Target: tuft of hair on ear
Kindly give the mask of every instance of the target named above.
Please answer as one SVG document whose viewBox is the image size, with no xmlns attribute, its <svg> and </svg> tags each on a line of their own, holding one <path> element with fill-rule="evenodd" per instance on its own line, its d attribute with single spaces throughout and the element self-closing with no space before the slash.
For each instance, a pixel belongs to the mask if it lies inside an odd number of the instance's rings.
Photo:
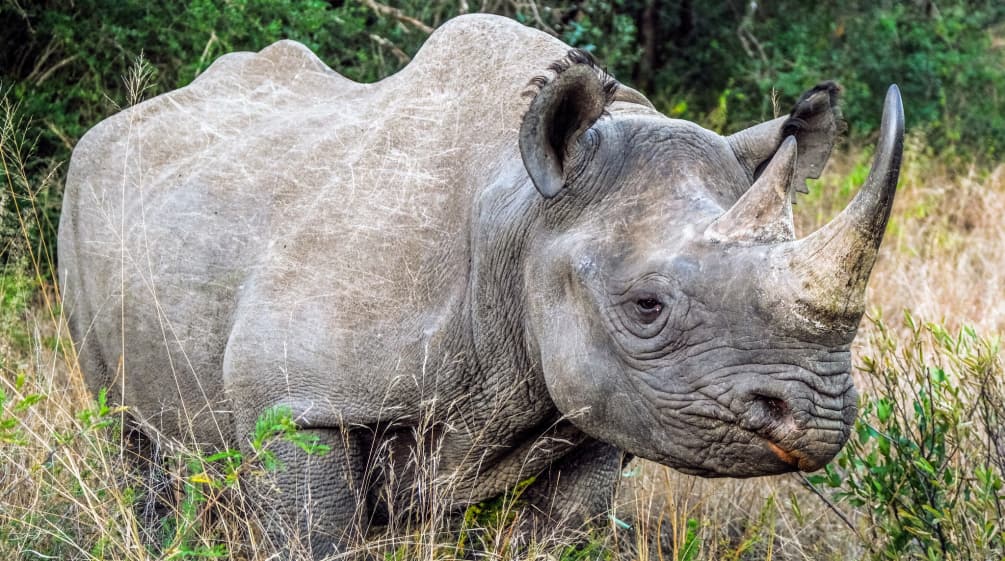
<svg viewBox="0 0 1005 561">
<path fill-rule="evenodd" d="M 556 77 L 576 65 L 585 65 L 596 71 L 602 82 L 605 99 L 605 106 L 613 102 L 616 93 L 620 85 L 606 70 L 602 68 L 591 53 L 582 49 L 577 48 L 569 50 L 566 56 L 550 64 L 547 69 L 555 75 L 550 78 L 543 75 L 536 76 L 530 80 L 527 90 L 522 93 L 524 97 L 534 97 L 550 82 Z"/>
<path fill-rule="evenodd" d="M 841 135 L 847 131 L 847 124 L 842 116 L 839 104 L 841 88 L 836 82 L 830 80 L 819 83 L 811 89 L 803 94 L 794 105 L 787 120 L 783 123 L 781 139 L 783 140 L 789 136 L 814 128 L 812 121 L 828 111 L 832 113 L 837 130 L 837 134 Z"/>
</svg>

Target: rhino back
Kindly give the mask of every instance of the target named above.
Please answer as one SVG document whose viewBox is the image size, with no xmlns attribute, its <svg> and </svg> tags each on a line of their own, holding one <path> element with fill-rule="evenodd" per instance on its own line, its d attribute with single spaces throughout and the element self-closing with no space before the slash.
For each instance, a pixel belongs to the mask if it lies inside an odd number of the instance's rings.
<svg viewBox="0 0 1005 561">
<path fill-rule="evenodd" d="M 266 337 L 278 348 L 301 348 L 303 357 L 323 363 L 292 382 L 288 378 L 276 384 L 331 401 L 353 400 L 355 410 L 364 411 L 387 397 L 385 386 L 420 344 L 421 335 L 455 313 L 464 294 L 469 263 L 472 208 L 480 189 L 500 175 L 523 175 L 515 137 L 527 100 L 520 95 L 530 80 L 566 51 L 561 42 L 502 18 L 469 15 L 440 28 L 404 70 L 376 84 L 357 84 L 337 74 L 301 45 L 286 40 L 257 53 L 225 55 L 191 85 L 140 104 L 100 123 L 79 142 L 72 159 L 60 232 L 60 270 L 70 321 L 91 387 L 121 385 L 134 413 L 171 434 L 186 433 L 201 441 L 228 440 L 230 403 L 221 390 L 224 356 L 239 324 L 249 342 Z M 354 365 L 368 374 L 344 373 Z"/>
</svg>

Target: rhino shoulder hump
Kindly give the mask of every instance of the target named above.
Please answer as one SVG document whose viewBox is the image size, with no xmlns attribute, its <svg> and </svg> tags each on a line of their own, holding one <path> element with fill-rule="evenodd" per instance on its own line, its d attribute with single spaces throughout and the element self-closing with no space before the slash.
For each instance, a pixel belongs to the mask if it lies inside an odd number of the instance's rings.
<svg viewBox="0 0 1005 561">
<path fill-rule="evenodd" d="M 439 52 L 444 50 L 461 55 L 476 45 L 499 50 L 511 49 L 525 42 L 535 43 L 540 42 L 545 43 L 552 47 L 561 46 L 563 51 L 568 48 L 554 37 L 506 17 L 488 14 L 466 14 L 451 19 L 435 30 L 423 45 L 416 58 L 420 58 L 423 52 L 435 51 Z"/>
<path fill-rule="evenodd" d="M 296 41 L 285 39 L 276 42 L 257 52 L 237 52 L 225 54 L 216 59 L 209 67 L 193 81 L 193 85 L 215 81 L 232 79 L 236 77 L 249 78 L 257 77 L 275 80 L 292 79 L 304 71 L 322 73 L 342 77 L 325 64 L 306 46 Z"/>
</svg>

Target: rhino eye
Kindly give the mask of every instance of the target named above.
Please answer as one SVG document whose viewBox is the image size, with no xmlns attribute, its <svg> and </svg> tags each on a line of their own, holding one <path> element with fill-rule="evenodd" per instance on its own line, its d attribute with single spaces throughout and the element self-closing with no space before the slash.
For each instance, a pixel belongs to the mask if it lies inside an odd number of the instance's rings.
<svg viewBox="0 0 1005 561">
<path fill-rule="evenodd" d="M 635 305 L 641 320 L 648 323 L 654 321 L 658 318 L 663 308 L 663 304 L 658 299 L 651 297 L 637 299 Z"/>
</svg>

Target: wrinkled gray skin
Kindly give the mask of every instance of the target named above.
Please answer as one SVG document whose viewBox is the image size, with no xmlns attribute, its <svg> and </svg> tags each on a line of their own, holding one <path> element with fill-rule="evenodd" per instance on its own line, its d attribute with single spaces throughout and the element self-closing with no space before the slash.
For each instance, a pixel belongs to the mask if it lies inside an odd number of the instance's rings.
<svg viewBox="0 0 1005 561">
<path fill-rule="evenodd" d="M 77 144 L 70 167 L 59 237 L 60 280 L 81 365 L 91 389 L 108 387 L 144 431 L 197 443 L 206 449 L 246 445 L 256 417 L 269 406 L 289 406 L 301 427 L 334 450 L 314 458 L 284 447 L 275 505 L 318 556 L 343 544 L 355 521 L 406 511 L 410 484 L 418 471 L 451 488 L 439 499 L 452 509 L 495 495 L 532 475 L 527 519 L 576 523 L 606 511 L 625 452 L 702 476 L 746 477 L 820 468 L 841 449 L 856 414 L 849 351 L 863 308 L 863 294 L 888 215 L 899 166 L 903 116 L 895 87 L 890 90 L 874 171 L 854 202 L 831 225 L 795 241 L 789 200 L 824 166 L 840 124 L 833 87 L 825 84 L 803 96 L 793 113 L 728 137 L 656 113 L 640 94 L 610 81 L 559 41 L 500 17 L 459 17 L 440 28 L 404 70 L 376 84 L 362 85 L 339 76 L 298 43 L 280 42 L 260 52 L 225 55 L 192 84 L 119 113 L 96 126 Z M 435 463 L 422 452 L 437 447 Z M 372 490 L 389 484 L 391 496 Z"/>
</svg>

